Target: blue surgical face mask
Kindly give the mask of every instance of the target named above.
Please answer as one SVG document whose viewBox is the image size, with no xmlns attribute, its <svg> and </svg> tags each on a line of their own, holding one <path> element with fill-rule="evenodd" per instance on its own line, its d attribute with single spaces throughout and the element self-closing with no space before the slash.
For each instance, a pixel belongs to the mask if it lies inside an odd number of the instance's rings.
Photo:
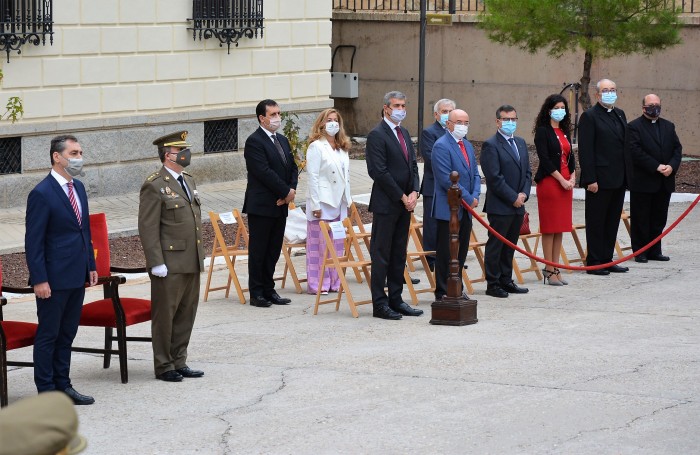
<svg viewBox="0 0 700 455">
<path fill-rule="evenodd" d="M 390 116 L 391 120 L 396 123 L 399 123 L 404 120 L 406 116 L 406 112 L 405 110 L 397 109 L 392 109 L 392 112 Z"/>
<path fill-rule="evenodd" d="M 617 93 L 615 92 L 603 92 L 601 96 L 601 101 L 605 104 L 612 105 L 616 102 L 617 98 Z"/>
<path fill-rule="evenodd" d="M 558 122 L 562 120 L 565 116 L 567 111 L 563 108 L 558 108 L 560 109 L 553 109 L 550 111 L 550 115 L 552 119 Z"/>
<path fill-rule="evenodd" d="M 517 122 L 512 120 L 502 120 L 501 125 L 501 129 L 506 135 L 511 136 L 513 135 L 516 130 L 517 126 Z"/>
<path fill-rule="evenodd" d="M 448 119 L 449 115 L 449 113 L 445 114 L 441 114 L 440 117 L 439 122 L 440 124 L 443 128 L 446 127 L 446 123 Z"/>
</svg>

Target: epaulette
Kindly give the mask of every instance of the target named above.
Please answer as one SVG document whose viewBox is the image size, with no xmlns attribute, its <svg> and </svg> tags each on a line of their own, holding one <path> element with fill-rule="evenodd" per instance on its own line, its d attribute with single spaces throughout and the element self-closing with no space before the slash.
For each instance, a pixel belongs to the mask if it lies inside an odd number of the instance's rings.
<svg viewBox="0 0 700 455">
<path fill-rule="evenodd" d="M 161 176 L 159 172 L 155 172 L 147 177 L 147 181 L 150 182 L 151 182 Z"/>
</svg>

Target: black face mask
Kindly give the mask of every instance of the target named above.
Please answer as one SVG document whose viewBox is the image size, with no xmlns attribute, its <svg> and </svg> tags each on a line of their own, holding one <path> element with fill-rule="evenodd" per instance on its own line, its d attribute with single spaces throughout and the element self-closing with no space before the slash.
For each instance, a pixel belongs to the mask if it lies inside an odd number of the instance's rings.
<svg viewBox="0 0 700 455">
<path fill-rule="evenodd" d="M 176 158 L 173 162 L 183 167 L 183 168 L 188 166 L 191 162 L 191 152 L 189 148 L 185 148 L 187 149 L 183 149 L 178 152 Z"/>
<path fill-rule="evenodd" d="M 659 105 L 651 105 L 653 106 L 648 106 L 643 108 L 646 115 L 654 119 L 659 117 L 661 112 L 661 106 Z"/>
</svg>

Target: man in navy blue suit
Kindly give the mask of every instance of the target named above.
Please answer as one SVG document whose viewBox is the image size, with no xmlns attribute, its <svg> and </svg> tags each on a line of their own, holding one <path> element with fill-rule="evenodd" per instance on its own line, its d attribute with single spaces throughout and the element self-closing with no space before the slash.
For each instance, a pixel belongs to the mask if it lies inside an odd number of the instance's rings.
<svg viewBox="0 0 700 455">
<path fill-rule="evenodd" d="M 480 160 L 487 188 L 484 210 L 487 214 L 489 223 L 492 228 L 512 243 L 517 243 L 525 212 L 525 203 L 529 197 L 531 186 L 531 172 L 527 146 L 523 138 L 514 136 L 517 125 L 517 113 L 514 107 L 506 104 L 497 109 L 496 115 L 497 133 L 483 143 Z M 511 293 L 527 293 L 529 289 L 516 286 L 512 278 L 512 264 L 514 251 L 489 232 L 487 243 L 485 247 L 485 273 L 487 281 L 486 295 L 505 299 Z"/>
<path fill-rule="evenodd" d="M 478 207 L 481 190 L 480 176 L 473 146 L 466 139 L 469 126 L 469 116 L 464 110 L 456 109 L 450 112 L 446 125 L 448 133 L 439 138 L 432 148 L 432 159 L 434 178 L 434 202 L 431 208 L 433 217 L 437 220 L 437 244 L 435 265 L 436 279 L 435 299 L 440 300 L 446 295 L 450 256 L 450 233 L 449 224 L 451 215 L 447 193 L 452 184 L 450 177 L 452 171 L 458 172 L 462 200 L 472 208 Z M 471 215 L 461 205 L 458 209 L 459 227 L 459 248 L 458 253 L 459 271 L 463 268 L 467 255 L 472 227 Z"/>
<path fill-rule="evenodd" d="M 98 278 L 91 239 L 87 194 L 82 183 L 74 178 L 82 172 L 82 149 L 75 136 L 63 135 L 54 138 L 51 142 L 50 153 L 52 168 L 51 173 L 31 191 L 27 200 L 25 246 L 26 258 L 37 305 L 38 326 L 34 346 L 34 367 L 35 383 L 39 393 L 54 390 L 63 391 L 77 405 L 86 405 L 94 403 L 94 398 L 78 393 L 72 386 L 69 375 L 72 343 L 78 328 L 85 291 L 85 284 L 96 285 Z"/>
<path fill-rule="evenodd" d="M 439 99 L 434 106 L 434 114 L 435 122 L 422 131 L 420 146 L 420 152 L 424 162 L 424 170 L 420 193 L 423 197 L 423 248 L 427 251 L 435 251 L 437 247 L 437 220 L 433 217 L 432 212 L 434 189 L 434 174 L 432 162 L 432 153 L 433 147 L 437 139 L 445 135 L 447 129 L 446 124 L 450 112 L 456 108 L 455 101 L 448 99 Z M 430 269 L 434 268 L 435 256 L 426 256 Z"/>
</svg>

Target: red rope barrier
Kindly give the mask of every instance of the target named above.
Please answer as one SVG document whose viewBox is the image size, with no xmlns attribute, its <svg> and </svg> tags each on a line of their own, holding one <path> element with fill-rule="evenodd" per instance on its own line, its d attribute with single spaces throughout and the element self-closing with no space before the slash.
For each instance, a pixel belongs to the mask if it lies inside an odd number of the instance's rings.
<svg viewBox="0 0 700 455">
<path fill-rule="evenodd" d="M 604 269 L 626 261 L 643 253 L 657 243 L 671 231 L 693 210 L 700 200 L 700 195 L 698 195 L 688 208 L 665 230 L 661 234 L 648 244 L 634 253 L 611 262 L 592 266 L 574 266 L 561 264 L 549 261 L 530 253 L 514 244 L 505 238 L 491 227 L 478 213 L 463 200 L 461 202 L 463 207 L 492 234 L 505 244 L 511 248 L 538 262 L 558 268 L 572 270 L 578 270 L 583 271 Z"/>
</svg>

